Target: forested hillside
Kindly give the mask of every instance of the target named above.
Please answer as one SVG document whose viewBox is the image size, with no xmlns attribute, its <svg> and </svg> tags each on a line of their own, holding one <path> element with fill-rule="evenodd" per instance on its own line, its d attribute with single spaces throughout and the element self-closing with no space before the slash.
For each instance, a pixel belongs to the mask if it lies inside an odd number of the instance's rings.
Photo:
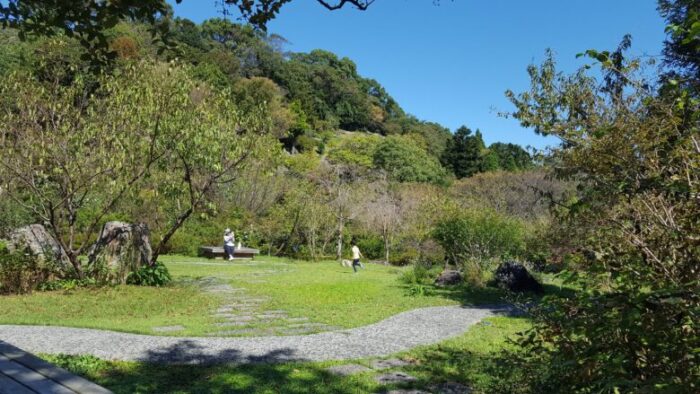
<svg viewBox="0 0 700 394">
<path fill-rule="evenodd" d="M 47 104 L 63 102 L 61 119 L 74 118 L 69 128 L 86 127 L 91 120 L 85 114 L 94 111 L 96 131 L 86 132 L 85 139 L 110 137 L 108 117 L 131 111 L 143 111 L 143 117 L 174 109 L 207 113 L 221 121 L 256 123 L 258 137 L 239 135 L 242 125 L 229 125 L 234 134 L 177 129 L 190 126 L 185 119 L 171 123 L 172 137 L 196 151 L 187 159 L 173 147 L 167 148 L 175 161 L 166 166 L 157 158 L 121 141 L 124 160 L 140 161 L 140 171 L 110 195 L 91 189 L 87 197 L 56 218 L 57 227 L 68 226 L 75 235 L 66 247 L 82 253 L 81 245 L 95 237 L 96 223 L 112 217 L 132 222 L 145 221 L 153 231 L 158 252 L 196 253 L 199 245 L 219 243 L 223 227 L 237 228 L 245 244 L 266 248 L 266 252 L 312 258 L 342 254 L 342 243 L 357 236 L 370 257 L 408 264 L 422 249 L 429 232 L 406 222 L 410 214 L 431 216 L 424 205 L 444 199 L 455 180 L 488 171 L 518 171 L 536 168 L 530 154 L 517 145 L 498 143 L 486 147 L 480 132 L 463 127 L 452 134 L 446 127 L 408 115 L 377 81 L 360 76 L 353 61 L 324 50 L 301 53 L 287 52 L 284 38 L 223 19 L 211 19 L 198 24 L 179 18 L 169 21 L 168 45 L 164 45 L 149 33 L 153 26 L 138 22 L 122 22 L 105 32 L 114 59 L 98 68 L 88 50 L 63 34 L 20 41 L 16 30 L 1 30 L 0 76 L 21 89 L 6 88 L 9 108 L 32 108 L 41 114 Z M 25 223 L 46 221 L 51 214 L 45 212 L 52 199 L 48 197 L 39 208 L 5 200 L 2 228 L 9 229 Z M 72 173 L 66 169 L 56 186 L 64 199 L 75 199 L 77 191 L 64 188 L 81 177 L 94 183 L 84 166 L 107 167 L 110 146 L 104 146 L 105 159 L 88 160 Z M 241 162 L 226 169 L 213 162 L 194 179 L 192 164 L 208 161 L 203 152 L 212 150 L 211 141 L 221 153 L 230 147 Z M 17 150 L 16 170 L 33 167 L 21 160 L 34 155 L 38 144 L 62 145 L 78 143 L 75 135 L 47 141 L 41 136 L 24 141 L 26 151 Z M 46 173 L 66 165 L 58 152 L 37 159 Z M 207 108 L 189 108 L 185 98 L 176 98 L 189 85 L 191 100 L 205 102 Z M 144 133 L 144 125 L 135 123 L 132 130 L 158 147 L 155 134 Z M 81 145 L 81 154 L 97 156 L 100 150 Z M 137 170 L 121 163 L 105 172 Z M 124 94 L 122 102 L 107 99 L 116 94 Z M 437 250 L 434 260 L 442 262 L 442 252 Z M 462 204 L 449 199 L 439 204 Z M 164 95 L 144 98 L 142 94 Z M 252 145 L 240 145 L 249 138 Z"/>
</svg>

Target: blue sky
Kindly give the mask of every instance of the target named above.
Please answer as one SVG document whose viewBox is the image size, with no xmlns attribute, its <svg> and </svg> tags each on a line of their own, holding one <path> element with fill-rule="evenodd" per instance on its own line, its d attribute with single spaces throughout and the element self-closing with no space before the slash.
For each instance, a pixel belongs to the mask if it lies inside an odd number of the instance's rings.
<svg viewBox="0 0 700 394">
<path fill-rule="evenodd" d="M 354 60 L 361 75 L 378 80 L 406 111 L 421 119 L 435 121 L 453 130 L 463 124 L 473 129 L 480 128 L 487 144 L 498 141 L 529 145 L 539 148 L 556 143 L 555 139 L 546 139 L 520 127 L 516 120 L 500 118 L 496 112 L 513 110 L 504 96 L 505 90 L 524 91 L 530 83 L 525 70 L 528 64 L 542 62 L 546 47 L 555 50 L 561 70 L 572 71 L 586 62 L 574 56 L 587 49 L 614 49 L 624 34 L 629 33 L 633 38 L 632 54 L 660 55 L 664 36 L 664 22 L 656 10 L 656 0 L 544 0 L 530 1 L 508 0 L 441 0 L 437 7 L 432 0 L 377 0 L 366 12 L 348 8 L 330 13 L 313 0 L 296 0 L 282 8 L 281 14 L 268 25 L 269 32 L 281 35 L 289 41 L 288 51 L 307 52 L 315 48 L 325 49 Z M 213 0 L 183 0 L 182 4 L 174 6 L 175 14 L 197 22 L 220 15 Z"/>
</svg>

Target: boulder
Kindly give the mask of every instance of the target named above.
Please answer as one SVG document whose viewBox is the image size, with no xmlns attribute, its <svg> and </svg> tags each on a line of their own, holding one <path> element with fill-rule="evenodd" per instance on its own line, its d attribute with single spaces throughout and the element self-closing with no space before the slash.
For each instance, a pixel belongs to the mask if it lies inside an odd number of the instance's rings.
<svg viewBox="0 0 700 394">
<path fill-rule="evenodd" d="M 446 286 L 450 286 L 460 284 L 463 280 L 463 275 L 459 271 L 453 270 L 446 270 L 441 273 L 435 281 L 435 285 L 441 287 Z"/>
<path fill-rule="evenodd" d="M 36 257 L 40 263 L 54 265 L 58 271 L 65 274 L 73 270 L 68 256 L 65 251 L 54 237 L 47 231 L 43 225 L 37 224 L 32 224 L 14 230 L 6 242 L 6 246 L 10 252 L 26 250 Z"/>
<path fill-rule="evenodd" d="M 97 277 L 108 282 L 124 284 L 129 273 L 149 264 L 152 254 L 149 237 L 149 230 L 146 224 L 140 223 L 136 224 L 114 221 L 105 224 L 96 243 L 91 248 L 88 256 L 90 268 L 94 270 Z"/>
<path fill-rule="evenodd" d="M 500 263 L 494 275 L 494 281 L 497 286 L 514 292 L 533 292 L 539 294 L 543 292 L 543 287 L 527 270 L 522 264 L 512 261 Z"/>
</svg>

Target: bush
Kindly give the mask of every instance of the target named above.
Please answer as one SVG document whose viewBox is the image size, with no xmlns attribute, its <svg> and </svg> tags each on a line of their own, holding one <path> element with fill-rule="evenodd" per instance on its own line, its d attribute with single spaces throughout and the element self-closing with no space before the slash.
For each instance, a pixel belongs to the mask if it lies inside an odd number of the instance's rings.
<svg viewBox="0 0 700 394">
<path fill-rule="evenodd" d="M 425 264 L 415 263 L 411 268 L 404 271 L 399 278 L 400 281 L 409 285 L 428 285 L 433 283 L 443 268 L 439 266 L 432 266 Z"/>
<path fill-rule="evenodd" d="M 35 289 L 41 284 L 51 279 L 54 273 L 49 265 L 41 264 L 37 258 L 27 251 L 18 251 L 10 252 L 4 244 L 0 242 L 0 294 L 22 294 L 29 293 Z"/>
<path fill-rule="evenodd" d="M 384 256 L 384 247 L 382 239 L 380 237 L 368 235 L 368 236 L 356 238 L 357 245 L 360 249 L 365 257 L 369 259 L 382 259 Z"/>
<path fill-rule="evenodd" d="M 420 258 L 421 262 L 431 265 L 443 265 L 445 261 L 445 251 L 443 247 L 434 240 L 428 239 L 420 244 Z"/>
<path fill-rule="evenodd" d="M 155 265 L 141 267 L 139 270 L 129 273 L 127 277 L 127 284 L 146 286 L 153 286 L 158 287 L 166 285 L 171 282 L 172 279 L 167 268 L 164 264 L 157 262 Z"/>
<path fill-rule="evenodd" d="M 507 217 L 490 210 L 483 210 L 479 211 L 468 211 L 457 217 L 451 218 L 439 223 L 433 232 L 433 237 L 444 249 L 450 261 L 455 264 L 461 264 L 468 260 L 485 261 L 492 258 L 507 257 L 513 257 L 521 255 L 524 250 L 525 228 L 519 220 Z"/>
<path fill-rule="evenodd" d="M 418 263 L 420 259 L 420 254 L 418 250 L 414 248 L 407 248 L 397 252 L 390 255 L 390 259 L 389 264 L 394 265 L 403 266 Z"/>
</svg>

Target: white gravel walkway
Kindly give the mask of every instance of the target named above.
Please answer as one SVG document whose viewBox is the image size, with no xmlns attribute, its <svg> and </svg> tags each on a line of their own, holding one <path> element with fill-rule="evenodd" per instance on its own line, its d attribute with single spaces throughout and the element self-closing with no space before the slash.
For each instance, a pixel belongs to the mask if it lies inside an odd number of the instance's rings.
<svg viewBox="0 0 700 394">
<path fill-rule="evenodd" d="M 238 363 L 335 360 L 385 356 L 421 345 L 432 344 L 463 333 L 472 325 L 487 317 L 511 311 L 509 307 L 471 307 L 447 306 L 423 308 L 405 312 L 371 325 L 351 329 L 300 336 L 247 337 L 235 338 L 169 337 L 132 334 L 101 330 L 45 326 L 0 325 L 0 339 L 32 353 L 69 354 L 90 354 L 103 359 L 185 364 Z"/>
</svg>

